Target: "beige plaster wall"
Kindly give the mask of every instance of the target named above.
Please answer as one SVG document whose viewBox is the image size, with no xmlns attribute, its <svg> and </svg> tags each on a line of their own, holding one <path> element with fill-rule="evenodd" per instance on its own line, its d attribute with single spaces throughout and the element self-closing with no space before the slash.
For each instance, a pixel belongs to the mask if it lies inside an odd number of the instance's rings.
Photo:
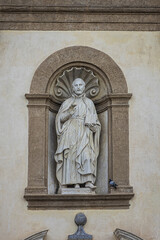
<svg viewBox="0 0 160 240">
<path fill-rule="evenodd" d="M 134 93 L 130 103 L 130 183 L 134 188 L 135 196 L 131 202 L 131 206 L 129 210 L 87 210 L 83 211 L 88 218 L 88 222 L 85 228 L 86 232 L 92 234 L 95 240 L 114 240 L 113 232 L 117 227 L 133 233 L 147 240 L 158 240 L 160 233 L 159 222 L 160 224 L 160 179 L 159 175 L 160 167 L 160 151 L 159 147 L 160 139 L 160 126 L 159 122 L 160 116 L 160 67 L 160 33 L 156 32 L 35 32 L 1 31 L 0 36 L 0 149 L 0 228 L 1 240 L 21 240 L 30 235 L 45 229 L 49 229 L 47 240 L 66 240 L 68 234 L 71 234 L 77 229 L 73 222 L 75 214 L 82 210 L 57 210 L 35 211 L 27 210 L 27 202 L 23 199 L 24 189 L 27 185 L 27 172 L 28 130 L 28 118 L 27 101 L 23 95 L 29 92 L 31 82 L 34 72 L 40 63 L 52 53 L 60 49 L 68 46 L 79 45 L 90 46 L 105 52 L 112 57 L 121 68 L 125 75 L 128 83 L 129 92 Z"/>
</svg>

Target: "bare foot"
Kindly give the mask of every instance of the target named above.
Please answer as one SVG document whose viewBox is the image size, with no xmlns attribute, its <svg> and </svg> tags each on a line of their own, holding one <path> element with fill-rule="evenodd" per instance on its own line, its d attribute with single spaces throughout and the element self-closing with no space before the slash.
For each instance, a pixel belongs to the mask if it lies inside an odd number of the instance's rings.
<svg viewBox="0 0 160 240">
<path fill-rule="evenodd" d="M 74 187 L 75 188 L 77 189 L 81 187 L 80 186 L 79 184 L 75 184 Z"/>
<path fill-rule="evenodd" d="M 85 185 L 86 189 L 87 188 L 95 189 L 97 187 L 95 186 L 90 182 L 87 182 Z"/>
</svg>

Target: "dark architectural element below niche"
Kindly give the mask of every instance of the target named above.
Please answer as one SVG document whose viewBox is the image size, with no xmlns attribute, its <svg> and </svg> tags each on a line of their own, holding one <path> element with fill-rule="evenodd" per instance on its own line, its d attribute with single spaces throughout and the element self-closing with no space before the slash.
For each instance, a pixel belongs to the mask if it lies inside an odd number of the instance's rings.
<svg viewBox="0 0 160 240">
<path fill-rule="evenodd" d="M 75 222 L 78 227 L 77 231 L 73 234 L 68 236 L 68 240 L 92 240 L 92 235 L 88 234 L 84 231 L 83 226 L 86 224 L 87 220 L 86 216 L 82 213 L 77 213 L 79 214 L 76 214 L 75 218 Z"/>
</svg>

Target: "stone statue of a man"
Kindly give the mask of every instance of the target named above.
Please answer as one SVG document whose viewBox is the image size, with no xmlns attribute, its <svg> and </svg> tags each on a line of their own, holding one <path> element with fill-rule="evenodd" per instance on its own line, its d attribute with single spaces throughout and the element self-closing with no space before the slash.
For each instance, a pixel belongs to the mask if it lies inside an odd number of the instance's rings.
<svg viewBox="0 0 160 240">
<path fill-rule="evenodd" d="M 96 189 L 95 185 L 97 166 L 97 159 L 99 152 L 99 139 L 101 126 L 100 125 L 94 104 L 90 99 L 85 96 L 85 82 L 80 78 L 78 78 L 73 81 L 72 85 L 73 91 L 72 97 L 63 102 L 56 117 L 56 128 L 58 145 L 57 150 L 55 154 L 55 160 L 57 164 L 56 173 L 57 178 L 61 188 L 66 188 L 71 186 L 75 188 L 85 187 L 87 188 Z"/>
</svg>

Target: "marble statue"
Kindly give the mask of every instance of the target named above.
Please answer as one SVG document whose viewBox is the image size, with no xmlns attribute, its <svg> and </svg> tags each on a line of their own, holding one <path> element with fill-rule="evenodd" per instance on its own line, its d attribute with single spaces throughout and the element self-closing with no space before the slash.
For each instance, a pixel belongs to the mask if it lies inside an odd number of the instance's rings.
<svg viewBox="0 0 160 240">
<path fill-rule="evenodd" d="M 85 82 L 80 78 L 76 78 L 72 84 L 72 96 L 63 102 L 60 108 L 56 117 L 56 122 L 57 142 L 58 146 L 55 155 L 55 160 L 57 164 L 56 174 L 59 184 L 61 188 L 68 188 L 72 186 L 77 189 L 80 188 L 87 188 L 94 189 L 97 187 L 95 186 L 97 167 L 97 159 L 99 152 L 99 141 L 101 125 L 100 125 L 94 104 L 90 99 L 85 96 Z"/>
</svg>

